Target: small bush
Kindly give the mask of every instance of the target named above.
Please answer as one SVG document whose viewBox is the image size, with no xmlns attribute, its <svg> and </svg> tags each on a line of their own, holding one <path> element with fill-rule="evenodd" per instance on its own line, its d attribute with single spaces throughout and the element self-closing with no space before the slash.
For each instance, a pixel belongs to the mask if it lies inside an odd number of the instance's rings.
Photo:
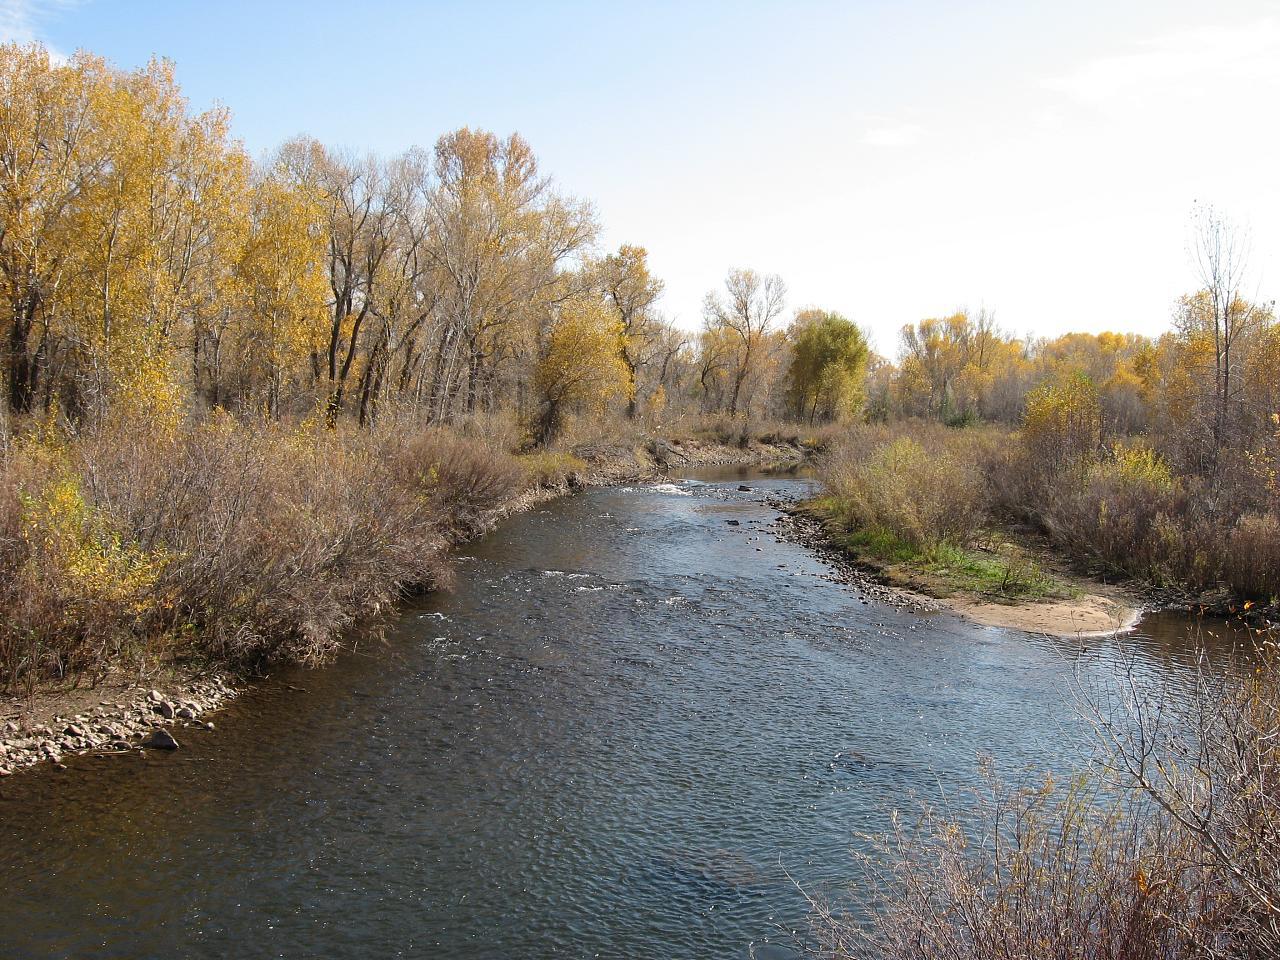
<svg viewBox="0 0 1280 960">
<path fill-rule="evenodd" d="M 544 450 L 535 453 L 523 455 L 519 458 L 527 481 L 532 486 L 547 488 L 554 488 L 573 483 L 585 473 L 587 465 L 584 461 L 571 453 L 551 450 Z"/>
<path fill-rule="evenodd" d="M 946 544 L 966 546 L 985 521 L 985 489 L 975 463 L 940 443 L 931 443 L 932 450 L 914 436 L 887 436 L 881 431 L 870 429 L 856 432 L 828 456 L 822 474 L 831 496 L 839 522 L 852 529 L 884 531 L 926 554 Z"/>
</svg>

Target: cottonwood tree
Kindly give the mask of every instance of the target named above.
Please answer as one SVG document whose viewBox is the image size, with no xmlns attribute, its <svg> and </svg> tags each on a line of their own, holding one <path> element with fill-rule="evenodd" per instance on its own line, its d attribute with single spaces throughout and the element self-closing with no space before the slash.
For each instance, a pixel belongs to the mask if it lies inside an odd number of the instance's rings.
<svg viewBox="0 0 1280 960">
<path fill-rule="evenodd" d="M 632 389 L 629 370 L 622 358 L 621 343 L 624 336 L 621 324 L 613 315 L 613 311 L 598 297 L 588 293 L 573 296 L 561 303 L 543 334 L 535 375 L 535 384 L 540 407 L 534 428 L 536 442 L 545 444 L 555 439 L 563 427 L 565 415 L 571 408 L 589 414 L 600 415 L 612 400 L 629 397 Z"/>
<path fill-rule="evenodd" d="M 763 358 L 767 336 L 781 315 L 785 303 L 786 286 L 778 275 L 761 275 L 752 270 L 735 269 L 730 271 L 725 281 L 725 297 L 714 291 L 707 293 L 703 310 L 705 331 L 719 332 L 733 342 L 729 396 L 729 413 L 732 418 L 737 416 L 744 384 Z"/>
<path fill-rule="evenodd" d="M 327 341 L 316 349 L 314 364 L 317 378 L 323 378 L 327 388 L 326 415 L 332 425 L 343 410 L 353 367 L 362 345 L 361 336 L 375 299 L 374 285 L 381 266 L 391 249 L 394 212 L 388 208 L 383 165 L 371 157 L 360 158 L 336 152 L 309 138 L 300 138 L 282 147 L 275 165 L 288 171 L 299 187 L 320 197 L 323 209 L 327 251 L 325 263 L 330 291 L 330 317 Z"/>
<path fill-rule="evenodd" d="M 651 274 L 647 261 L 647 252 L 642 246 L 622 245 L 616 254 L 611 254 L 593 265 L 603 296 L 617 317 L 622 329 L 621 353 L 631 384 L 631 395 L 626 408 L 626 415 L 630 420 L 636 418 L 640 393 L 639 376 L 664 355 L 662 340 L 663 325 L 654 308 L 663 288 L 662 282 Z"/>
<path fill-rule="evenodd" d="M 0 45 L 0 173 L 0 205 L 0 273 L 3 277 L 6 320 L 4 355 L 9 407 L 20 414 L 30 411 L 51 358 L 62 289 L 72 268 L 73 251 L 79 239 L 76 228 L 80 201 L 98 173 L 109 164 L 108 142 L 103 134 L 105 101 L 113 78 L 102 60 L 78 53 L 65 67 L 56 66 L 41 46 Z"/>
<path fill-rule="evenodd" d="M 47 405 L 56 393 L 72 409 L 101 420 L 109 402 L 132 404 L 145 411 L 181 403 L 173 337 L 190 335 L 215 279 L 224 275 L 244 219 L 248 163 L 241 148 L 230 141 L 226 113 L 219 110 L 192 116 L 177 86 L 171 64 L 158 60 L 135 72 L 114 71 L 99 59 L 83 54 L 57 66 L 40 47 L 0 46 L 0 83 L 6 91 L 0 110 L 0 274 L 11 310 L 5 348 L 9 405 L 18 412 L 30 412 L 42 385 Z"/>
<path fill-rule="evenodd" d="M 254 190 L 251 233 L 237 271 L 252 309 L 251 320 L 238 325 L 236 349 L 239 371 L 264 388 L 267 412 L 274 418 L 280 418 L 283 381 L 289 374 L 302 372 L 307 358 L 325 341 L 328 308 L 326 275 L 323 269 L 325 246 L 320 227 L 324 216 L 323 203 L 311 188 L 268 176 Z"/>
<path fill-rule="evenodd" d="M 788 332 L 792 354 L 788 375 L 788 394 L 795 414 L 813 424 L 820 415 L 826 420 L 838 420 L 852 415 L 860 410 L 865 399 L 864 387 L 869 351 L 865 336 L 857 325 L 838 314 L 809 308 L 797 313 Z"/>
<path fill-rule="evenodd" d="M 491 402 L 502 362 L 526 352 L 529 332 L 564 293 L 561 270 L 594 239 L 597 229 L 591 206 L 560 197 L 540 171 L 530 146 L 516 134 L 501 140 L 490 132 L 463 128 L 441 137 L 434 150 L 436 186 L 430 195 L 427 210 L 431 234 L 430 256 L 438 292 L 441 326 L 432 363 L 433 415 L 440 420 L 475 410 L 483 395 Z"/>
</svg>

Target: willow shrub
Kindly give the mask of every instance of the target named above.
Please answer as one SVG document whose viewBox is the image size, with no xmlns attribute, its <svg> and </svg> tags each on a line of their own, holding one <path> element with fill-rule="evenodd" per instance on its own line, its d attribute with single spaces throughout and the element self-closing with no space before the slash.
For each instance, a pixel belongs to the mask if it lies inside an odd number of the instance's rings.
<svg viewBox="0 0 1280 960">
<path fill-rule="evenodd" d="M 1033 522 L 1072 555 L 1108 570 L 1196 596 L 1226 593 L 1252 601 L 1275 603 L 1280 592 L 1280 518 L 1268 485 L 1247 474 L 1244 461 L 1215 481 L 1201 477 L 1176 475 L 1159 455 L 1139 441 L 1120 442 L 1094 451 L 1085 463 L 1075 459 L 1069 464 L 1040 456 L 1038 448 L 1017 435 L 995 452 L 984 466 L 995 512 Z"/>
<path fill-rule="evenodd" d="M 333 653 L 345 628 L 384 609 L 408 589 L 438 582 L 447 572 L 441 553 L 451 540 L 483 525 L 487 514 L 527 482 L 516 459 L 486 444 L 437 431 L 415 433 L 330 430 L 318 425 L 243 424 L 217 414 L 206 421 L 161 431 L 135 421 L 77 438 L 27 439 L 10 444 L 0 462 L 0 680 L 10 687 L 74 673 L 95 673 L 172 654 L 241 663 L 275 659 L 316 660 Z"/>
<path fill-rule="evenodd" d="M 898 433 L 875 427 L 857 428 L 827 456 L 822 473 L 836 521 L 848 528 L 872 536 L 886 534 L 922 553 L 931 553 L 945 545 L 961 547 L 968 545 L 987 519 L 985 484 L 971 444 L 978 441 L 942 427 L 932 428 L 921 425 L 910 432 Z"/>
</svg>

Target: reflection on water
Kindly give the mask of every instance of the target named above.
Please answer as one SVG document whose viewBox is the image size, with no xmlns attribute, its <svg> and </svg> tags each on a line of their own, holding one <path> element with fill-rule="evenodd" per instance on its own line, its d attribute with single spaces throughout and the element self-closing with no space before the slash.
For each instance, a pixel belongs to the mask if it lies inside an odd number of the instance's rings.
<svg viewBox="0 0 1280 960">
<path fill-rule="evenodd" d="M 1185 620 L 1156 617 L 1127 638 L 1056 641 L 863 603 L 856 590 L 831 582 L 817 557 L 774 536 L 766 495 L 802 491 L 803 479 L 753 476 L 726 470 L 669 489 L 652 485 L 590 491 L 513 519 L 459 557 L 458 588 L 409 608 L 385 645 L 364 645 L 330 668 L 272 678 L 219 715 L 217 733 L 189 732 L 177 754 L 75 759 L 69 772 L 14 777 L 0 786 L 0 955 L 7 957 L 726 957 L 783 956 L 792 931 L 803 929 L 806 904 L 789 878 L 819 894 L 847 877 L 855 834 L 883 826 L 888 809 L 972 782 L 979 753 L 996 754 L 1005 769 L 1064 769 L 1080 762 L 1090 747 L 1067 685 L 1074 673 L 1098 680 L 1131 659 L 1148 676 L 1178 675 L 1193 664 Z"/>
</svg>

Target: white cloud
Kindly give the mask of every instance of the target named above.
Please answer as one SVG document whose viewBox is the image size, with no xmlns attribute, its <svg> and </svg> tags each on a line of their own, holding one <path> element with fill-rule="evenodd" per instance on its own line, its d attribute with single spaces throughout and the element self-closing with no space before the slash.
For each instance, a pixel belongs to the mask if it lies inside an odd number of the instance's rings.
<svg viewBox="0 0 1280 960">
<path fill-rule="evenodd" d="M 1118 102 L 1131 106 L 1174 96 L 1196 97 L 1223 91 L 1224 84 L 1280 84 L 1280 21 L 1270 17 L 1249 23 L 1229 26 L 1207 26 L 1174 32 L 1139 42 L 1131 52 L 1104 56 L 1084 62 L 1069 73 L 1042 81 L 1046 88 L 1065 94 L 1083 104 L 1096 105 Z"/>
<path fill-rule="evenodd" d="M 32 43 L 37 41 L 44 42 L 52 57 L 59 61 L 66 60 L 65 55 L 48 44 L 42 37 L 41 24 L 52 15 L 76 5 L 79 0 L 0 0 L 0 42 Z"/>
<path fill-rule="evenodd" d="M 915 123 L 878 125 L 868 128 L 862 138 L 862 143 L 872 146 L 888 148 L 910 146 L 920 142 L 925 134 L 925 129 Z"/>
</svg>

